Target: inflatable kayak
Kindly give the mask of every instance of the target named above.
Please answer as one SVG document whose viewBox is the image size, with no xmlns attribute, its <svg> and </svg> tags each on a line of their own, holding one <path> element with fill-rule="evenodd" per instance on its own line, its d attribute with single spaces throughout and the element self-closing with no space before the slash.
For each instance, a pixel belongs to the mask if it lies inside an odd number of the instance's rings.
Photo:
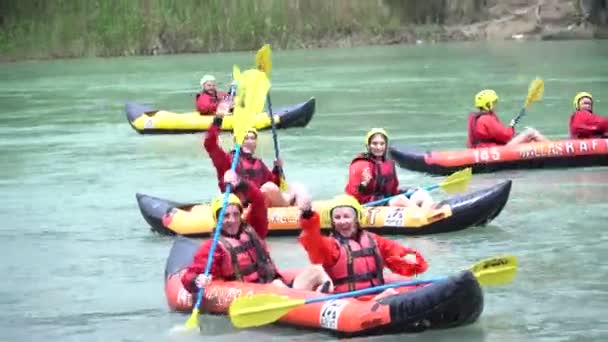
<svg viewBox="0 0 608 342">
<path fill-rule="evenodd" d="M 508 199 L 511 187 L 511 181 L 507 180 L 494 186 L 465 194 L 455 196 L 439 203 L 437 207 L 427 212 L 408 208 L 396 207 L 376 207 L 364 208 L 363 227 L 371 231 L 381 234 L 391 234 L 414 235 L 448 232 L 460 230 L 473 226 L 483 225 L 495 218 L 502 210 Z M 177 234 L 187 236 L 208 236 L 212 230 L 214 225 L 209 204 L 187 203 L 183 204 L 151 196 L 137 193 L 136 197 L 141 213 L 153 230 L 159 233 L 169 235 Z M 296 207 L 276 207 L 269 209 L 269 236 L 292 235 L 297 235 L 301 232 L 298 223 L 300 210 Z M 315 201 L 312 206 L 320 212 L 330 201 Z M 325 229 L 329 229 L 330 223 L 323 220 L 322 225 Z"/>
<path fill-rule="evenodd" d="M 484 304 L 482 289 L 473 274 L 469 270 L 454 275 L 442 281 L 424 285 L 394 288 L 399 293 L 376 300 L 373 295 L 362 298 L 348 298 L 308 304 L 294 308 L 280 319 L 281 323 L 303 328 L 328 330 L 343 336 L 383 334 L 416 331 L 428 328 L 432 329 L 447 328 L 474 323 L 482 313 Z M 233 281 L 227 282 L 214 280 L 205 291 L 200 312 L 219 314 L 225 314 L 233 300 L 240 296 L 267 293 L 283 295 L 293 299 L 300 299 L 324 295 L 316 292 L 277 287 L 269 284 L 245 283 Z M 177 237 L 172 246 L 165 269 L 165 294 L 168 305 L 174 311 L 191 312 L 193 304 L 193 296 L 183 288 L 181 277 L 200 244 L 198 241 L 183 237 Z M 407 280 L 408 279 L 387 273 L 384 278 L 387 283 Z M 297 270 L 281 272 L 288 280 L 297 274 Z"/>
<path fill-rule="evenodd" d="M 608 166 L 608 139 L 586 139 L 582 140 L 562 140 L 543 143 L 531 143 L 519 145 L 449 151 L 435 151 L 423 152 L 407 146 L 390 146 L 389 151 L 390 155 L 401 168 L 439 175 L 447 175 L 464 168 L 472 167 L 474 173 L 484 173 L 512 169 L 553 168 L 568 167 L 603 166 Z"/>
<path fill-rule="evenodd" d="M 131 126 L 140 134 L 168 134 L 191 133 L 205 131 L 211 126 L 214 116 L 212 115 L 201 115 L 197 112 L 179 113 L 155 109 L 151 107 L 132 102 L 126 103 L 126 116 Z M 295 127 L 306 127 L 312 118 L 315 111 L 315 99 L 312 98 L 307 101 L 291 106 L 280 108 L 273 111 L 276 127 L 280 129 Z M 260 113 L 256 115 L 255 123 L 258 130 L 267 129 L 271 127 L 271 121 L 268 113 Z M 222 130 L 228 131 L 232 130 L 233 121 L 231 116 L 226 116 L 223 121 Z"/>
</svg>

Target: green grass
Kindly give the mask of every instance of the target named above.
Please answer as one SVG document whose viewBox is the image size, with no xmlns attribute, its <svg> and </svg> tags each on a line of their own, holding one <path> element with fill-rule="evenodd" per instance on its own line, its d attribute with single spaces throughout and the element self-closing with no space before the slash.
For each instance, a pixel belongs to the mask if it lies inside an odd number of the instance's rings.
<svg viewBox="0 0 608 342">
<path fill-rule="evenodd" d="M 0 58 L 6 59 L 133 55 L 138 54 L 229 51 L 257 49 L 264 43 L 270 43 L 275 48 L 293 48 L 331 45 L 332 40 L 354 36 L 364 43 L 367 38 L 393 34 L 411 25 L 438 28 L 446 16 L 444 2 L 440 0 L 202 0 L 8 0 L 0 2 Z M 476 0 L 450 0 L 465 4 L 480 2 Z M 435 30 L 421 29 L 420 34 L 434 35 Z"/>
</svg>

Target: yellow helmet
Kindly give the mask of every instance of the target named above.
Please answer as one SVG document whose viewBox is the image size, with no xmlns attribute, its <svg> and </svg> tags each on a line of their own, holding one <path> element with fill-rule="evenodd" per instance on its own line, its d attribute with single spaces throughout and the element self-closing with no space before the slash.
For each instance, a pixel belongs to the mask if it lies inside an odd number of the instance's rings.
<svg viewBox="0 0 608 342">
<path fill-rule="evenodd" d="M 579 102 L 581 99 L 586 97 L 592 100 L 593 99 L 591 94 L 587 92 L 581 92 L 577 93 L 573 100 L 573 104 L 574 110 L 578 110 L 579 108 Z"/>
<path fill-rule="evenodd" d="M 363 209 L 361 205 L 357 199 L 353 196 L 344 194 L 345 195 L 339 195 L 334 198 L 325 213 L 327 220 L 331 223 L 331 219 L 333 210 L 339 207 L 350 207 L 355 210 L 358 221 L 361 222 L 363 218 L 363 212 L 362 214 Z"/>
<path fill-rule="evenodd" d="M 372 128 L 367 134 L 365 140 L 365 145 L 369 145 L 370 139 L 376 134 L 382 134 L 385 138 L 385 139 L 388 143 L 388 135 L 386 131 L 382 128 Z"/>
<path fill-rule="evenodd" d="M 221 195 L 216 196 L 211 203 L 211 208 L 212 214 L 214 221 L 217 221 L 217 216 L 219 212 L 223 205 L 224 198 L 224 194 L 219 194 Z M 228 204 L 233 204 L 238 205 L 242 210 L 242 204 L 239 198 L 234 194 L 230 193 L 228 199 Z"/>
<path fill-rule="evenodd" d="M 474 100 L 475 107 L 490 111 L 493 109 L 493 103 L 499 99 L 497 93 L 493 90 L 489 89 L 485 89 L 476 94 Z"/>
</svg>

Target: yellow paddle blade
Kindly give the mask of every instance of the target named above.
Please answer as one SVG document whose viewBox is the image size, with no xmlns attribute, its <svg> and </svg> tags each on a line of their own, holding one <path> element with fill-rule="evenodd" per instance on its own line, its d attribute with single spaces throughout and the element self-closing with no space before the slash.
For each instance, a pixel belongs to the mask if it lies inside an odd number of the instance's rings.
<svg viewBox="0 0 608 342">
<path fill-rule="evenodd" d="M 237 65 L 233 65 L 233 71 L 232 73 L 233 79 L 237 81 L 238 82 L 241 78 L 241 73 L 239 67 Z"/>
<path fill-rule="evenodd" d="M 537 78 L 530 83 L 528 91 L 528 94 L 525 101 L 524 108 L 526 108 L 531 104 L 541 99 L 543 95 L 544 91 L 544 82 L 541 78 Z"/>
<path fill-rule="evenodd" d="M 440 188 L 447 193 L 456 193 L 461 192 L 467 189 L 469 184 L 472 177 L 472 169 L 471 167 L 455 172 L 449 176 L 441 183 L 439 185 Z"/>
<path fill-rule="evenodd" d="M 232 323 L 235 327 L 242 328 L 259 326 L 275 322 L 287 313 L 290 309 L 298 306 L 305 305 L 305 299 L 290 299 L 289 297 L 270 294 L 259 294 L 259 295 L 240 297 L 233 301 L 229 308 L 229 315 Z"/>
<path fill-rule="evenodd" d="M 193 309 L 192 313 L 185 325 L 186 329 L 198 329 L 199 327 L 199 323 L 198 319 L 199 315 L 199 310 L 200 309 L 197 308 Z"/>
<path fill-rule="evenodd" d="M 480 284 L 484 286 L 496 286 L 510 283 L 514 278 L 517 271 L 517 257 L 510 255 L 503 256 L 499 256 L 482 260 L 471 267 L 471 270 L 474 274 Z"/>
<path fill-rule="evenodd" d="M 254 120 L 256 113 L 262 112 L 266 99 L 266 95 L 271 87 L 266 74 L 255 69 L 250 69 L 240 74 L 237 86 L 237 95 L 235 99 L 234 116 L 234 125 L 233 129 L 237 144 L 241 144 L 248 130 L 256 126 Z"/>
<path fill-rule="evenodd" d="M 256 68 L 261 71 L 266 73 L 269 78 L 272 69 L 271 52 L 270 44 L 266 44 L 256 52 Z"/>
</svg>

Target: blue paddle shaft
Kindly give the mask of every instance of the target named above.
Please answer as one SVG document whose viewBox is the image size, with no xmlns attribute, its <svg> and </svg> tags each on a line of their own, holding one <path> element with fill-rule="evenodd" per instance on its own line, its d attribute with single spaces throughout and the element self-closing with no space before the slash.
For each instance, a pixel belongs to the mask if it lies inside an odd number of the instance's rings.
<svg viewBox="0 0 608 342">
<path fill-rule="evenodd" d="M 223 220 L 227 206 L 230 193 L 231 189 L 231 184 L 226 184 L 222 207 L 219 214 L 217 223 L 214 234 L 213 239 L 209 253 L 205 270 L 204 275 L 208 276 L 211 268 L 213 256 L 218 242 L 220 233 L 222 228 Z M 240 149 L 240 144 L 236 144 L 235 149 L 235 153 L 232 161 L 231 168 L 232 171 L 236 170 L 237 163 L 239 158 L 241 147 Z M 197 300 L 195 304 L 194 309 L 199 309 L 204 293 L 204 288 L 200 288 L 197 294 Z"/>
<path fill-rule="evenodd" d="M 341 293 L 333 295 L 310 298 L 305 300 L 305 304 L 320 302 L 358 296 L 375 293 L 391 288 L 416 285 L 425 284 L 436 282 L 444 280 L 448 278 L 447 276 L 442 276 L 424 280 L 421 279 L 417 280 L 407 281 L 383 285 L 349 292 Z"/>
<path fill-rule="evenodd" d="M 383 198 L 379 200 L 374 201 L 364 204 L 364 207 L 372 206 L 385 203 L 396 197 L 403 195 L 407 196 L 405 197 L 409 197 L 417 190 L 413 189 L 411 189 L 406 192 L 392 196 Z M 434 184 L 425 187 L 422 189 L 429 191 L 435 190 L 435 189 L 439 188 L 439 184 Z"/>
<path fill-rule="evenodd" d="M 517 116 L 513 119 L 513 126 L 511 127 L 514 127 L 526 113 L 526 111 L 525 107 L 522 107 L 520 111 Z"/>
</svg>

